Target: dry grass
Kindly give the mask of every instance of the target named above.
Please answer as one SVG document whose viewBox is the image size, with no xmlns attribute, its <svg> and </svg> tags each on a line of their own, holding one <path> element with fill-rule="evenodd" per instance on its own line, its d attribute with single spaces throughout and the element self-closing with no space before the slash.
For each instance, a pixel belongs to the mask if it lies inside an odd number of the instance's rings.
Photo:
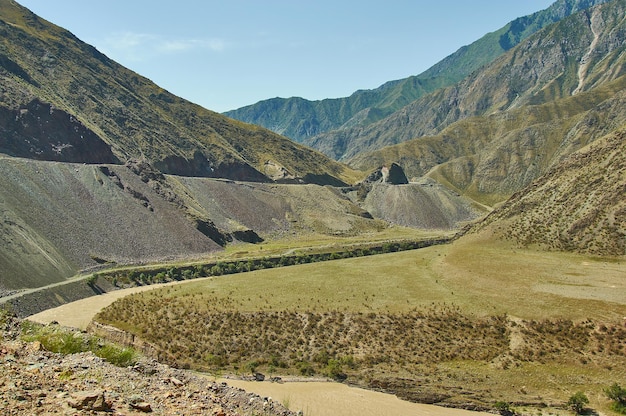
<svg viewBox="0 0 626 416">
<path fill-rule="evenodd" d="M 626 333 L 622 321 L 626 310 L 626 280 L 626 263 L 623 258 L 597 258 L 580 255 L 521 250 L 491 240 L 487 234 L 462 238 L 453 244 L 419 250 L 267 270 L 192 282 L 127 298 L 106 309 L 97 319 L 120 326 L 157 345 L 161 358 L 177 365 L 205 370 L 247 373 L 252 370 L 286 374 L 319 374 L 337 378 L 345 376 L 353 383 L 393 392 L 409 400 L 489 408 L 497 401 L 508 401 L 519 407 L 561 406 L 574 391 L 583 390 L 593 395 L 592 406 L 604 410 L 608 409 L 601 390 L 614 382 L 626 382 Z"/>
</svg>

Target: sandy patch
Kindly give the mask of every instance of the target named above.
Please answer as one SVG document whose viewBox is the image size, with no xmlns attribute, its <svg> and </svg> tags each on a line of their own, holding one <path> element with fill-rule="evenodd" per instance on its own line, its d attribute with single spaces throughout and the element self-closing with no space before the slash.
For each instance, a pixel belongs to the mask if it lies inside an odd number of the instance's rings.
<svg viewBox="0 0 626 416">
<path fill-rule="evenodd" d="M 131 294 L 156 289 L 165 285 L 151 285 L 118 290 L 94 296 L 59 306 L 30 316 L 25 319 L 44 324 L 55 321 L 64 326 L 86 329 L 87 326 L 98 312 L 112 303 L 116 300 L 122 298 Z"/>
<path fill-rule="evenodd" d="M 373 416 L 388 415 L 401 416 L 405 415 L 436 416 L 471 416 L 490 415 L 489 413 L 475 412 L 465 410 L 446 408 L 433 405 L 417 404 L 400 400 L 396 396 L 352 387 L 340 383 L 320 382 L 292 382 L 280 383 L 247 381 L 226 379 L 222 380 L 231 386 L 240 388 L 258 394 L 263 397 L 270 397 L 294 411 L 302 411 L 305 416 L 323 416 L 327 415 L 350 416 Z"/>
</svg>

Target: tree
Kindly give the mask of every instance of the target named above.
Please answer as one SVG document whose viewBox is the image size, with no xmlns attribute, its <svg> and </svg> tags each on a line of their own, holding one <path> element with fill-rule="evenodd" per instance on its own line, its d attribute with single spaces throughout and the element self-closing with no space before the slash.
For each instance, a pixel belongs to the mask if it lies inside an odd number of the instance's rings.
<svg viewBox="0 0 626 416">
<path fill-rule="evenodd" d="M 585 408 L 585 406 L 589 403 L 589 399 L 587 397 L 583 392 L 579 391 L 570 397 L 567 403 L 568 407 L 569 407 L 577 414 L 581 414 Z"/>
</svg>

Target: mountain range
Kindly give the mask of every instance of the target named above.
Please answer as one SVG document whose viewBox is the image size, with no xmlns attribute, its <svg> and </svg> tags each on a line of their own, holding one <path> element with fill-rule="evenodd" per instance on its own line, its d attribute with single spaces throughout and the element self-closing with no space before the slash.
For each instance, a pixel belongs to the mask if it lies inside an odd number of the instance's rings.
<svg viewBox="0 0 626 416">
<path fill-rule="evenodd" d="M 116 265 L 201 258 L 234 242 L 257 243 L 268 240 L 316 235 L 347 236 L 374 233 L 392 225 L 443 231 L 455 230 L 493 210 L 479 229 L 500 229 L 523 245 L 562 239 L 543 248 L 624 256 L 623 153 L 625 66 L 626 0 L 588 1 L 559 0 L 547 10 L 517 20 L 461 50 L 420 76 L 388 83 L 376 90 L 359 92 L 344 100 L 323 100 L 325 111 L 340 123 L 324 133 L 314 125 L 307 141 L 341 162 L 260 126 L 236 120 L 200 107 L 170 93 L 110 59 L 61 28 L 42 19 L 11 0 L 0 1 L 0 292 L 61 282 L 78 272 Z M 544 202 L 587 207 L 583 212 L 541 207 Z M 296 98 L 287 106 L 312 108 L 318 105 Z M 259 111 L 276 120 L 288 120 L 281 112 Z M 584 168 L 572 161 L 588 161 Z M 578 190 L 576 181 L 587 184 Z"/>
<path fill-rule="evenodd" d="M 324 133 L 337 130 L 341 131 L 356 127 L 363 128 L 390 115 L 423 96 L 442 88 L 453 85 L 506 52 L 534 33 L 549 25 L 577 12 L 608 0 L 558 0 L 547 9 L 514 20 L 495 32 L 489 33 L 471 44 L 463 47 L 422 73 L 403 79 L 390 81 L 373 90 L 360 90 L 345 98 L 310 101 L 299 97 L 270 99 L 224 113 L 230 117 L 247 122 L 263 126 L 278 133 L 321 150 L 338 160 L 350 158 L 340 144 L 330 146 L 324 143 Z M 353 133 L 347 133 L 342 137 L 347 137 Z"/>
</svg>

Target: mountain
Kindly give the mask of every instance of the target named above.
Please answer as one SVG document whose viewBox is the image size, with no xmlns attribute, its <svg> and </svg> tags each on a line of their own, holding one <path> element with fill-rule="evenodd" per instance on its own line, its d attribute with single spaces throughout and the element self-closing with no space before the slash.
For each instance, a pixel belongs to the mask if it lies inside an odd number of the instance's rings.
<svg viewBox="0 0 626 416">
<path fill-rule="evenodd" d="M 474 232 L 488 229 L 500 238 L 513 241 L 520 246 L 536 246 L 549 250 L 572 251 L 597 255 L 626 255 L 626 167 L 626 124 L 623 127 L 574 153 L 537 180 L 528 188 L 518 192 L 475 227 Z"/>
<path fill-rule="evenodd" d="M 355 173 L 325 157 L 265 129 L 229 119 L 173 95 L 146 79 L 111 60 L 67 31 L 40 18 L 11 0 L 0 0 L 0 133 L 0 152 L 14 156 L 76 163 L 122 163 L 129 159 L 146 160 L 164 173 L 258 181 L 310 182 L 339 184 L 354 181 Z"/>
<path fill-rule="evenodd" d="M 395 161 L 402 166 L 409 177 L 428 175 L 456 190 L 489 205 L 501 201 L 527 185 L 572 152 L 620 127 L 625 122 L 626 50 L 623 40 L 626 35 L 626 1 L 613 1 L 573 15 L 534 35 L 493 62 L 455 85 L 425 96 L 384 120 L 371 125 L 352 136 L 350 165 L 360 169 L 369 169 Z M 367 153 L 361 151 L 368 148 L 377 149 Z"/>
<path fill-rule="evenodd" d="M 332 130 L 340 130 L 358 126 L 362 127 L 386 117 L 417 99 L 440 88 L 452 85 L 461 80 L 474 71 L 493 60 L 537 31 L 572 14 L 608 0 L 559 0 L 545 10 L 514 20 L 495 32 L 489 33 L 470 45 L 465 46 L 421 74 L 403 79 L 388 82 L 373 90 L 360 90 L 345 98 L 310 101 L 299 97 L 287 98 L 274 98 L 224 113 L 233 118 L 262 126 L 291 138 L 298 142 L 303 142 L 316 148 L 324 139 L 315 140 L 313 137 Z M 339 160 L 343 154 L 338 148 L 325 153 Z M 329 149 L 322 145 L 319 149 Z"/>
<path fill-rule="evenodd" d="M 263 128 L 236 121 L 183 100 L 111 60 L 61 28 L 43 20 L 11 0 L 0 0 L 0 207 L 0 296 L 13 290 L 38 287 L 63 282 L 70 276 L 104 267 L 198 258 L 222 250 L 227 244 L 240 242 L 255 243 L 297 235 L 351 236 L 378 231 L 397 221 L 400 208 L 389 207 L 375 219 L 350 192 L 324 185 L 346 185 L 366 175 Z M 401 221 L 405 225 L 451 229 L 482 214 L 470 202 L 452 192 L 438 197 L 439 188 L 420 189 L 414 186 L 404 196 L 442 202 L 443 213 L 424 210 Z M 385 203 L 374 192 L 367 200 L 367 206 Z"/>
</svg>

